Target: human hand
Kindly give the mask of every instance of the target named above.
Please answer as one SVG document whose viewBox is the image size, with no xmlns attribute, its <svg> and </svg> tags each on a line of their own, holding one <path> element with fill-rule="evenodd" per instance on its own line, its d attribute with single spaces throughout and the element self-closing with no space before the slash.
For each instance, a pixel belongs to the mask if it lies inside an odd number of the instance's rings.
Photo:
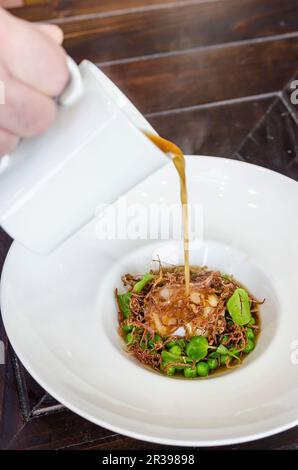
<svg viewBox="0 0 298 470">
<path fill-rule="evenodd" d="M 61 29 L 53 25 L 44 25 L 31 23 L 15 18 L 0 7 L 0 81 L 4 83 L 5 103 L 0 105 L 0 156 L 12 151 L 21 137 L 34 137 L 46 131 L 54 121 L 56 113 L 56 104 L 52 98 L 59 95 L 67 84 L 69 77 L 66 61 L 66 54 L 61 45 L 64 37 Z"/>
</svg>

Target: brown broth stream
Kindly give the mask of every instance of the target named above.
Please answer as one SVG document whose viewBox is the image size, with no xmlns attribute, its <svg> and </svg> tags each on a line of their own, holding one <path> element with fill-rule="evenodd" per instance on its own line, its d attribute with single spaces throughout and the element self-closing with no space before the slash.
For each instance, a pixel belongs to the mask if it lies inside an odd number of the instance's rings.
<svg viewBox="0 0 298 470">
<path fill-rule="evenodd" d="M 185 282 L 185 295 L 189 296 L 190 277 L 189 254 L 189 226 L 188 203 L 187 188 L 185 168 L 185 158 L 181 149 L 175 144 L 157 135 L 145 132 L 145 135 L 163 152 L 172 156 L 172 159 L 180 179 L 180 196 L 182 208 L 183 237 L 184 239 L 184 260 Z"/>
</svg>

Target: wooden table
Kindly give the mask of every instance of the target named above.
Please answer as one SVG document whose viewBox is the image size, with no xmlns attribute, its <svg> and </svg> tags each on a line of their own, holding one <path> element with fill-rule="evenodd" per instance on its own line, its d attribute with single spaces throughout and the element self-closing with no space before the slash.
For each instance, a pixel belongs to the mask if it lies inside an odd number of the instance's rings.
<svg viewBox="0 0 298 470">
<path fill-rule="evenodd" d="M 35 21 L 49 21 L 59 24 L 65 32 L 65 48 L 78 61 L 84 58 L 92 60 L 123 89 L 160 133 L 176 142 L 188 153 L 216 155 L 252 162 L 281 172 L 298 180 L 298 108 L 290 102 L 289 82 L 296 76 L 298 50 L 298 34 L 297 30 L 298 0 L 149 0 L 71 0 L 53 1 L 39 0 L 38 4 L 12 10 L 16 15 Z M 0 367 L 0 447 L 8 449 L 55 449 L 59 448 L 92 449 L 156 449 L 164 447 L 138 441 L 118 435 L 88 422 L 69 411 L 53 399 L 31 378 L 13 352 L 1 324 L 0 337 L 5 342 L 6 364 Z M 298 427 L 273 437 L 242 445 L 236 445 L 231 448 L 270 449 L 298 449 Z M 0 263 L 2 267 L 11 240 L 2 232 L 0 236 Z"/>
</svg>

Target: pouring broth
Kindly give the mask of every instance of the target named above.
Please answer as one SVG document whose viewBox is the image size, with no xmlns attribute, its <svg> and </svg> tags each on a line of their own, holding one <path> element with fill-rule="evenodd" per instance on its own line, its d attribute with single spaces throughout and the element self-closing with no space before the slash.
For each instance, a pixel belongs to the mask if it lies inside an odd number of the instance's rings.
<svg viewBox="0 0 298 470">
<path fill-rule="evenodd" d="M 145 132 L 146 136 L 163 152 L 172 156 L 172 159 L 180 179 L 180 196 L 182 208 L 183 237 L 184 241 L 184 263 L 185 285 L 185 295 L 189 296 L 190 280 L 189 249 L 189 226 L 188 203 L 186 176 L 185 167 L 185 158 L 181 149 L 175 144 L 157 135 L 152 134 Z"/>
</svg>

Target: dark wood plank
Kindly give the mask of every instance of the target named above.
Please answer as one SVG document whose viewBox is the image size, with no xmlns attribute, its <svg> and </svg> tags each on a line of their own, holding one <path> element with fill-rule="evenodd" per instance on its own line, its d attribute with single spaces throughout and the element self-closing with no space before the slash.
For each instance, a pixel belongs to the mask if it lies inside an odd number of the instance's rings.
<svg viewBox="0 0 298 470">
<path fill-rule="evenodd" d="M 34 414 L 42 411 L 46 407 L 48 410 L 49 406 L 49 402 L 48 395 L 42 388 L 30 375 L 21 363 L 15 354 L 13 352 L 14 371 L 18 378 L 17 383 L 18 394 L 20 402 L 26 403 L 27 409 L 25 413 L 27 419 L 30 419 Z M 52 398 L 50 403 L 54 410 L 56 409 L 57 402 Z"/>
<path fill-rule="evenodd" d="M 5 364 L 0 364 L 0 449 L 5 447 L 7 444 L 24 424 L 24 418 L 18 397 L 17 382 L 15 377 L 11 351 L 0 313 L 0 340 L 4 344 L 5 358 Z M 8 251 L 12 241 L 10 237 L 4 233 L 0 227 L 0 276 L 2 271 L 3 265 Z"/>
<path fill-rule="evenodd" d="M 121 11 L 122 12 L 129 9 L 144 9 L 161 5 L 170 5 L 189 2 L 189 0 L 82 0 L 45 0 L 46 5 L 34 5 L 10 9 L 12 13 L 22 18 L 32 21 L 45 21 L 74 16 L 96 14 L 101 13 L 105 14 L 109 12 Z M 197 0 L 197 4 L 203 1 L 208 2 L 214 0 Z M 226 0 L 218 0 L 222 2 Z"/>
<path fill-rule="evenodd" d="M 6 346 L 5 351 L 5 365 L 0 365 L 1 375 L 0 374 L 1 381 L 0 408 L 1 412 L 0 419 L 0 449 L 4 449 L 8 444 L 21 429 L 24 426 L 25 420 L 20 403 L 17 391 L 17 383 L 12 360 L 12 355 L 10 354 L 10 350 L 7 339 L 3 330 L 3 326 L 0 325 L 0 334 Z"/>
<path fill-rule="evenodd" d="M 219 47 L 204 49 L 198 49 L 188 52 L 160 56 L 143 60 L 135 60 L 102 66 L 101 69 L 121 88 L 143 113 L 150 113 L 182 107 L 264 93 L 278 91 L 283 87 L 295 70 L 298 53 L 298 37 L 288 39 L 264 41 L 247 44 L 239 44 L 226 47 Z"/>
<path fill-rule="evenodd" d="M 134 439 L 119 435 L 117 435 L 110 438 L 104 439 L 106 440 L 95 441 L 81 445 L 78 447 L 75 446 L 74 449 L 89 450 L 124 450 L 150 450 L 175 449 L 179 449 L 179 447 L 169 446 L 162 445 L 143 441 Z"/>
<path fill-rule="evenodd" d="M 297 27 L 298 5 L 297 0 L 290 0 L 281 4 L 280 0 L 272 0 L 268 9 L 268 0 L 226 0 L 212 3 L 212 9 L 208 3 L 202 3 L 145 11 L 122 15 L 114 15 L 103 18 L 99 17 L 69 21 L 61 24 L 65 34 L 65 46 L 71 56 L 80 61 L 86 58 L 94 62 L 108 61 L 143 55 L 186 49 L 243 40 L 271 35 L 296 31 Z"/>
<path fill-rule="evenodd" d="M 220 105 L 205 106 L 177 111 L 146 116 L 155 129 L 163 136 L 177 143 L 183 150 L 185 154 L 218 155 L 227 157 L 231 157 L 249 132 L 257 123 L 262 117 L 274 100 L 274 97 L 261 99 L 255 99 L 247 101 L 238 101 Z"/>
<path fill-rule="evenodd" d="M 298 428 L 297 426 L 289 430 L 266 438 L 242 444 L 238 444 L 230 446 L 224 446 L 223 449 L 227 449 L 240 450 L 244 449 L 251 450 L 286 450 L 284 449 L 293 450 L 298 450 Z"/>
<path fill-rule="evenodd" d="M 46 414 L 41 417 L 36 417 L 29 420 L 26 424 L 10 441 L 7 445 L 6 449 L 18 450 L 51 449 L 51 450 L 69 447 L 80 442 L 80 445 L 95 440 L 102 440 L 108 437 L 111 438 L 114 434 L 108 430 L 95 425 L 87 421 L 67 409 L 61 412 Z"/>
<path fill-rule="evenodd" d="M 8 251 L 11 244 L 11 240 L 9 236 L 0 228 L 0 277 L 1 275 L 5 259 Z M 0 424 L 2 419 L 4 411 L 5 382 L 6 376 L 6 364 L 0 364 Z M 8 342 L 0 314 L 0 341 L 4 344 L 5 362 L 7 362 L 8 354 Z"/>
<path fill-rule="evenodd" d="M 233 450 L 241 450 L 245 449 L 252 450 L 281 450 L 285 449 L 298 450 L 298 426 L 292 429 L 270 437 L 247 443 L 220 447 L 222 449 Z M 83 450 L 139 450 L 137 449 L 146 450 L 179 449 L 179 447 L 167 446 L 146 442 L 125 437 L 119 435 L 114 437 L 101 440 L 96 440 L 92 442 L 81 445 L 77 448 L 75 445 L 74 449 L 79 448 Z M 210 450 L 217 450 L 219 447 L 214 447 Z"/>
<path fill-rule="evenodd" d="M 282 173 L 298 181 L 298 129 L 297 124 L 290 111 L 285 105 L 283 101 L 278 100 L 271 109 L 269 113 L 266 113 L 263 119 L 249 135 L 240 146 L 237 153 L 237 157 L 242 160 L 260 165 Z"/>
</svg>

